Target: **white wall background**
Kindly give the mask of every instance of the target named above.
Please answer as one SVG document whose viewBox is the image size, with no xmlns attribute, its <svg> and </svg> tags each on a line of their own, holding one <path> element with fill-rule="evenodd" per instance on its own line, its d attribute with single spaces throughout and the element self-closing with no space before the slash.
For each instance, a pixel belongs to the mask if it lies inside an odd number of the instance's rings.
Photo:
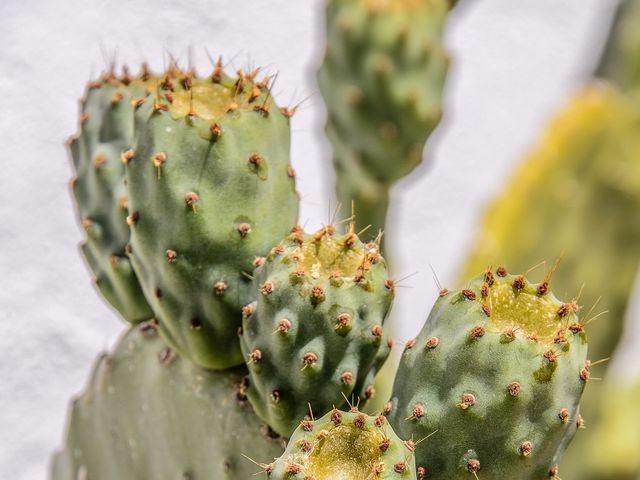
<svg viewBox="0 0 640 480">
<path fill-rule="evenodd" d="M 83 234 L 77 224 L 68 186 L 72 174 L 62 141 L 76 130 L 77 102 L 90 75 L 97 75 L 104 66 L 101 49 L 134 66 L 144 59 L 160 69 L 168 51 L 186 63 L 190 47 L 194 63 L 203 72 L 210 67 L 204 49 L 234 59 L 235 66 L 263 65 L 278 73 L 277 98 L 281 105 L 313 95 L 293 120 L 293 160 L 302 194 L 302 222 L 311 229 L 328 220 L 331 173 L 326 143 L 321 139 L 324 113 L 313 77 L 321 49 L 322 2 L 318 0 L 191 0 L 183 2 L 160 0 L 0 0 L 0 319 L 0 477 L 21 480 L 44 478 L 49 455 L 61 443 L 68 400 L 82 388 L 95 354 L 111 345 L 125 326 L 95 292 L 77 247 Z M 411 338 L 419 328 L 437 291 L 428 264 L 432 264 L 444 284 L 452 284 L 484 205 L 510 173 L 521 154 L 535 140 L 546 120 L 590 71 L 612 10 L 613 0 L 464 0 L 450 22 L 446 39 L 455 60 L 448 87 L 446 120 L 429 145 L 428 167 L 396 187 L 389 238 L 399 275 L 419 272 L 405 283 L 414 288 L 399 290 L 396 314 L 401 319 L 400 338 Z"/>
</svg>

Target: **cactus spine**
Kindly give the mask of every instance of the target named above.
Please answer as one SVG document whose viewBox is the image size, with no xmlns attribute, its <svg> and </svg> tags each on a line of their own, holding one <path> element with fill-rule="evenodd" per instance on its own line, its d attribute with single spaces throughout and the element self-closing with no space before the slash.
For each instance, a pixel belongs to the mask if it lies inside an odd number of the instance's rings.
<svg viewBox="0 0 640 480">
<path fill-rule="evenodd" d="M 532 284 L 523 275 L 509 275 L 503 267 L 472 279 L 463 290 L 450 292 L 443 290 L 418 337 L 407 343 L 394 384 L 390 421 L 395 430 L 404 438 L 419 439 L 437 431 L 428 447 L 416 450 L 416 465 L 434 477 L 452 479 L 468 479 L 471 473 L 481 478 L 508 478 L 529 479 L 558 478 L 559 459 L 570 440 L 582 423 L 577 405 L 589 376 L 585 330 L 576 315 L 577 307 L 574 302 L 564 303 L 557 300 L 546 283 Z"/>
<path fill-rule="evenodd" d="M 330 0 L 327 9 L 327 52 L 318 76 L 320 88 L 328 109 L 327 133 L 332 144 L 337 178 L 337 195 L 348 216 L 353 201 L 357 212 L 360 229 L 372 224 L 374 231 L 383 229 L 389 201 L 389 190 L 393 183 L 407 175 L 421 162 L 424 143 L 441 118 L 442 92 L 449 61 L 442 42 L 442 31 L 452 3 L 448 0 Z"/>
</svg>

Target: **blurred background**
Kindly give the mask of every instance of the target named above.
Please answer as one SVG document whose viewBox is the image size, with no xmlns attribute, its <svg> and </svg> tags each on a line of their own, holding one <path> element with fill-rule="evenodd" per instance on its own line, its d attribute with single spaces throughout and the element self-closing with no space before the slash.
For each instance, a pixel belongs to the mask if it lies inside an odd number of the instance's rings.
<svg viewBox="0 0 640 480">
<path fill-rule="evenodd" d="M 0 470 L 15 480 L 43 479 L 52 451 L 62 444 L 68 400 L 82 389 L 96 354 L 112 345 L 126 325 L 93 289 L 89 272 L 77 248 L 83 235 L 72 205 L 69 184 L 72 172 L 63 141 L 77 130 L 78 102 L 87 81 L 98 76 L 112 58 L 135 68 L 144 60 L 159 71 L 172 56 L 206 74 L 212 67 L 207 53 L 224 56 L 233 68 L 261 65 L 278 76 L 274 95 L 281 106 L 305 100 L 292 121 L 292 157 L 302 198 L 301 223 L 311 230 L 329 221 L 335 208 L 332 191 L 334 181 L 329 146 L 323 136 L 325 112 L 314 76 L 324 48 L 323 1 L 194 0 L 184 4 L 162 0 L 21 0 L 0 2 L 0 88 L 3 98 L 0 132 L 2 171 L 0 178 L 0 427 Z M 459 287 L 461 274 L 478 237 L 488 203 L 505 190 L 505 184 L 547 132 L 547 125 L 590 78 L 603 48 L 616 3 L 612 0 L 477 0 L 461 1 L 450 17 L 445 40 L 453 60 L 445 91 L 444 119 L 427 144 L 424 165 L 394 187 L 386 235 L 397 278 L 412 274 L 398 291 L 394 314 L 395 333 L 405 341 L 417 334 L 438 292 L 432 269 L 445 287 Z M 624 347 L 612 362 L 610 374 L 626 381 L 640 376 L 640 299 L 628 311 Z M 577 296 L 581 285 L 577 283 L 575 291 L 555 292 L 566 299 Z M 598 311 L 610 308 L 603 297 Z M 537 258 L 551 263 L 560 252 L 549 258 Z"/>
</svg>

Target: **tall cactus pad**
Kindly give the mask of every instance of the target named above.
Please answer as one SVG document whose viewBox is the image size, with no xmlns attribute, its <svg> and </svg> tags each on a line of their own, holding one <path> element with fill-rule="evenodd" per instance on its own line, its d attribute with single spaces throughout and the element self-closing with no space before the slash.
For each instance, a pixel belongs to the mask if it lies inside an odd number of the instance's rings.
<svg viewBox="0 0 640 480">
<path fill-rule="evenodd" d="M 264 458 L 275 458 L 283 452 L 283 445 L 253 413 L 239 391 L 244 368 L 222 372 L 206 371 L 177 356 L 158 336 L 153 325 L 145 323 L 130 330 L 121 340 L 111 355 L 104 355 L 99 358 L 85 393 L 74 401 L 70 416 L 65 448 L 54 457 L 52 480 L 204 479 L 247 480 L 257 470 L 242 454 Z"/>
<path fill-rule="evenodd" d="M 303 421 L 293 434 L 283 455 L 273 463 L 264 465 L 269 480 L 352 480 L 359 479 L 402 480 L 416 480 L 416 476 L 414 455 L 415 445 L 411 440 L 403 442 L 395 433 L 383 416 L 372 417 L 361 413 L 356 409 L 346 412 L 335 409 L 316 421 Z"/>
<path fill-rule="evenodd" d="M 239 73 L 237 78 L 225 76 L 219 63 L 210 78 L 194 78 L 192 74 L 174 69 L 169 71 L 153 95 L 140 99 L 136 114 L 136 137 L 131 149 L 122 153 L 128 181 L 129 217 L 131 228 L 131 260 L 157 317 L 162 335 L 178 352 L 201 366 L 219 370 L 243 363 L 237 336 L 242 319 L 241 308 L 249 299 L 250 280 L 246 277 L 256 256 L 265 254 L 296 224 L 298 204 L 293 171 L 289 163 L 289 121 L 287 111 L 282 112 L 274 105 L 267 79 L 259 82 L 254 79 L 257 72 Z"/>
<path fill-rule="evenodd" d="M 130 101 L 132 97 L 144 95 L 147 82 L 138 78 L 133 84 L 126 73 L 121 79 L 109 72 L 101 80 L 90 83 L 82 107 L 79 135 L 69 141 L 69 147 L 77 177 L 72 182 L 73 193 L 76 199 L 79 216 L 86 233 L 86 240 L 82 245 L 82 251 L 95 276 L 96 285 L 105 298 L 128 321 L 135 322 L 152 318 L 153 314 L 147 302 L 126 254 L 126 246 L 129 241 L 129 228 L 126 222 L 127 212 L 127 200 L 124 182 L 124 167 L 120 161 L 120 153 L 131 144 L 134 133 L 134 107 Z"/>
<path fill-rule="evenodd" d="M 337 178 L 337 195 L 346 210 L 354 201 L 361 226 L 373 225 L 375 231 L 384 227 L 390 185 L 413 170 L 420 162 L 425 141 L 440 120 L 442 108 L 442 92 L 449 61 L 443 47 L 442 30 L 452 2 L 444 0 L 330 0 L 327 9 L 327 34 L 328 44 L 325 59 L 319 73 L 319 85 L 328 109 L 327 131 L 333 147 Z"/>
<path fill-rule="evenodd" d="M 258 259 L 254 277 L 256 300 L 245 307 L 241 343 L 250 373 L 247 394 L 257 413 L 279 433 L 287 436 L 310 408 L 322 412 L 341 405 L 352 395 L 365 399 L 373 396 L 372 377 L 388 356 L 392 342 L 385 339 L 382 327 L 390 308 L 394 294 L 394 283 L 388 277 L 388 272 L 377 243 L 363 244 L 355 233 L 337 234 L 330 225 L 309 236 L 297 229 L 282 243 L 272 249 L 266 259 Z"/>
<path fill-rule="evenodd" d="M 420 439 L 436 431 L 428 447 L 416 449 L 416 464 L 435 478 L 470 479 L 475 474 L 480 478 L 504 478 L 533 479 L 557 478 L 560 456 L 582 421 L 578 411 L 578 403 L 589 376 L 589 365 L 586 360 L 587 343 L 583 327 L 577 317 L 575 303 L 560 303 L 550 291 L 548 283 L 532 284 L 522 275 L 510 275 L 501 267 L 494 272 L 489 271 L 469 282 L 465 290 L 450 292 L 443 290 L 418 337 L 407 344 L 395 382 L 390 417 L 391 424 L 401 437 Z"/>
<path fill-rule="evenodd" d="M 617 17 L 612 29 L 607 47 L 605 51 L 597 74 L 614 82 L 626 91 L 640 90 L 640 31 L 638 27 L 640 20 L 640 0 L 621 0 Z"/>
</svg>

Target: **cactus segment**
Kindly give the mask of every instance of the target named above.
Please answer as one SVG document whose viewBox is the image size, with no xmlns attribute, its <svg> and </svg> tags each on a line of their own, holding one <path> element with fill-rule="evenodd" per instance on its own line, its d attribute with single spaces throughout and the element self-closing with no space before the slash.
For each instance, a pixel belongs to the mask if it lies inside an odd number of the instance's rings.
<svg viewBox="0 0 640 480">
<path fill-rule="evenodd" d="M 132 98 L 144 95 L 145 82 L 138 82 L 134 85 L 126 85 L 113 74 L 107 74 L 99 81 L 90 83 L 83 101 L 79 135 L 69 141 L 69 148 L 76 175 L 72 183 L 72 189 L 81 223 L 86 233 L 86 238 L 81 247 L 88 264 L 94 273 L 96 286 L 104 297 L 126 320 L 134 323 L 153 317 L 153 313 L 144 296 L 126 253 L 126 247 L 129 241 L 129 228 L 126 221 L 128 215 L 124 181 L 124 166 L 120 160 L 121 152 L 131 144 L 134 133 L 134 107 L 131 102 Z"/>
<path fill-rule="evenodd" d="M 242 455 L 273 458 L 283 453 L 283 443 L 255 416 L 240 389 L 245 368 L 218 372 L 204 370 L 177 356 L 158 336 L 153 323 L 144 323 L 127 332 L 110 355 L 103 355 L 98 359 L 86 390 L 72 405 L 64 449 L 55 455 L 51 480 L 90 480 L 189 479 L 212 478 L 230 480 L 245 480 L 252 477 L 257 468 Z"/>
<path fill-rule="evenodd" d="M 562 303 L 550 292 L 548 283 L 531 284 L 523 275 L 510 275 L 502 267 L 473 279 L 462 291 L 442 292 L 418 337 L 407 343 L 395 381 L 389 421 L 401 437 L 420 439 L 437 430 L 428 448 L 416 449 L 416 466 L 436 478 L 469 479 L 475 474 L 480 478 L 509 478 L 530 479 L 557 478 L 560 457 L 581 423 L 578 404 L 589 375 L 586 336 L 576 313 L 576 302 Z"/>
<path fill-rule="evenodd" d="M 414 456 L 415 446 L 412 441 L 403 442 L 395 433 L 383 415 L 372 417 L 361 413 L 356 409 L 346 412 L 334 409 L 316 421 L 304 420 L 293 434 L 283 455 L 273 463 L 264 465 L 269 480 L 354 480 L 377 479 L 384 480 L 401 479 L 412 480 L 416 479 Z"/>
<path fill-rule="evenodd" d="M 389 278 L 385 262 L 375 241 L 364 245 L 352 230 L 344 234 L 337 234 L 331 225 L 313 234 L 304 234 L 298 227 L 264 259 L 257 259 L 253 278 L 256 299 L 245 307 L 241 343 L 250 374 L 247 394 L 256 412 L 278 433 L 286 435 L 292 431 L 311 406 L 314 411 L 327 411 L 333 406 L 343 405 L 346 397 L 357 396 L 365 400 L 374 396 L 373 377 L 388 356 L 393 342 L 386 338 L 383 328 L 394 294 L 394 283 Z"/>
<path fill-rule="evenodd" d="M 289 118 L 276 107 L 271 96 L 268 79 L 256 81 L 257 71 L 247 73 L 240 71 L 235 78 L 225 76 L 219 62 L 210 78 L 197 78 L 192 73 L 172 69 L 138 107 L 135 116 L 135 138 L 130 150 L 124 153 L 131 238 L 130 258 L 159 323 L 160 332 L 169 344 L 188 359 L 205 368 L 224 369 L 244 363 L 237 336 L 242 319 L 241 308 L 248 302 L 252 261 L 256 256 L 265 255 L 297 222 L 298 203 L 293 173 L 289 163 Z"/>
<path fill-rule="evenodd" d="M 626 92 L 638 91 L 640 87 L 640 31 L 637 26 L 640 21 L 640 0 L 621 0 L 608 42 L 596 74 L 615 83 Z"/>
<path fill-rule="evenodd" d="M 358 215 L 359 229 L 371 224 L 374 231 L 383 230 L 391 185 L 408 174 L 421 162 L 424 143 L 440 120 L 442 109 L 442 92 L 449 62 L 443 46 L 442 31 L 452 3 L 448 0 L 331 0 L 327 8 L 327 48 L 325 58 L 318 75 L 319 86 L 328 108 L 327 132 L 333 147 L 337 181 L 337 194 L 347 216 L 353 200 Z"/>
</svg>

